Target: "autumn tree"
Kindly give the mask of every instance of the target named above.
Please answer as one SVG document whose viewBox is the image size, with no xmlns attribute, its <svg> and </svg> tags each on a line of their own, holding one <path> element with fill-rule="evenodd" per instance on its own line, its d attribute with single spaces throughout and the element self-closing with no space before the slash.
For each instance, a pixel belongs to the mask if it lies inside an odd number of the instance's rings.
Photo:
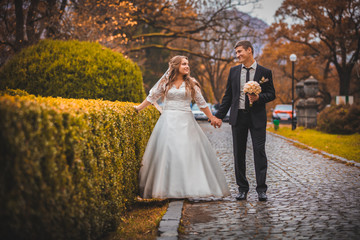
<svg viewBox="0 0 360 240">
<path fill-rule="evenodd" d="M 0 63 L 1 66 L 7 57 L 20 50 L 24 47 L 35 43 L 42 37 L 53 37 L 58 34 L 59 24 L 64 15 L 65 8 L 67 4 L 67 0 L 18 0 L 12 1 L 8 0 L 0 1 L 0 52 L 2 56 Z"/>
<path fill-rule="evenodd" d="M 178 48 L 170 43 L 179 39 L 201 42 L 213 40 L 202 38 L 201 33 L 206 30 L 220 26 L 219 20 L 222 12 L 245 4 L 256 2 L 259 0 L 226 0 L 222 1 L 212 0 L 150 0 L 146 1 L 140 0 L 106 0 L 102 1 L 84 0 L 5 0 L 0 3 L 0 11 L 1 29 L 0 40 L 1 46 L 6 46 L 14 51 L 20 50 L 22 46 L 34 44 L 41 38 L 53 37 L 57 39 L 61 38 L 96 41 L 105 44 L 116 46 L 127 44 L 122 50 L 129 49 L 127 52 L 150 48 L 163 48 L 174 51 L 189 52 L 187 48 Z M 148 39 L 163 38 L 164 42 L 155 45 Z M 200 52 L 190 52 L 194 55 L 211 58 L 211 56 L 206 56 Z M 227 30 L 223 29 L 219 32 L 219 37 Z"/>
<path fill-rule="evenodd" d="M 290 42 L 301 44 L 312 50 L 314 57 L 318 57 L 317 61 L 329 61 L 325 64 L 330 68 L 330 64 L 334 64 L 339 80 L 339 95 L 346 95 L 353 94 L 350 88 L 351 76 L 354 66 L 359 59 L 360 43 L 360 0 L 345 0 L 341 1 L 335 0 L 305 0 L 301 1 L 295 0 L 285 0 L 277 11 L 276 14 L 278 21 L 270 27 L 269 32 L 273 32 L 278 39 L 282 38 Z M 290 17 L 292 21 L 292 25 L 286 22 Z M 360 79 L 355 79 L 358 83 Z"/>
<path fill-rule="evenodd" d="M 145 83 L 150 85 L 159 76 L 151 68 L 163 72 L 162 67 L 154 67 L 154 62 L 167 62 L 169 55 L 184 54 L 205 63 L 209 60 L 220 61 L 219 66 L 226 66 L 234 57 L 224 55 L 218 47 L 225 46 L 221 41 L 233 45 L 236 37 L 248 35 L 249 29 L 239 34 L 240 26 L 245 26 L 247 22 L 235 14 L 227 14 L 240 6 L 257 2 L 259 0 L 225 0 L 221 1 L 213 0 L 130 0 L 126 1 L 108 0 L 101 1 L 85 0 L 20 0 L 12 1 L 2 1 L 0 13 L 3 23 L 0 39 L 1 52 L 9 55 L 25 46 L 36 43 L 40 38 L 71 39 L 94 41 L 98 42 L 117 51 L 121 51 L 136 61 L 143 67 Z M 211 80 L 212 89 L 218 90 L 220 85 Z M 220 79 L 224 72 L 214 78 L 214 74 L 210 72 L 209 78 Z M 208 49 L 216 49 L 216 54 Z M 15 43 L 22 42 L 18 48 Z M 220 94 L 216 93 L 217 99 Z M 21 30 L 24 25 L 26 29 Z M 149 83 L 148 75 L 151 79 Z M 25 20 L 26 24 L 22 24 Z"/>
<path fill-rule="evenodd" d="M 136 8 L 132 2 L 125 0 L 121 1 L 115 0 L 104 0 L 100 1 L 86 0 L 70 0 L 67 12 L 67 17 L 66 22 L 64 19 L 64 25 L 63 30 L 70 38 L 85 41 L 94 41 L 118 51 L 123 51 L 123 46 L 127 43 L 128 39 L 125 33 L 125 29 L 134 27 L 137 23 L 133 16 L 136 12 Z"/>
<path fill-rule="evenodd" d="M 302 44 L 290 42 L 283 39 L 275 39 L 271 33 L 268 33 L 268 44 L 263 49 L 259 62 L 273 70 L 273 76 L 277 97 L 274 102 L 270 103 L 270 106 L 273 107 L 277 104 L 284 103 L 290 103 L 292 99 L 292 65 L 289 56 L 293 53 L 297 55 L 297 61 L 295 64 L 295 72 L 294 76 L 295 84 L 299 82 L 308 79 L 311 75 L 319 81 L 319 93 L 316 97 L 318 100 L 319 106 L 319 110 L 323 109 L 331 100 L 331 95 L 335 95 L 338 93 L 337 82 L 337 76 L 335 68 L 329 64 L 329 60 L 319 60 L 319 58 L 313 50 Z M 295 102 L 297 98 L 297 95 L 295 95 Z"/>
<path fill-rule="evenodd" d="M 249 27 L 250 23 L 251 17 L 238 11 L 243 5 L 253 3 L 258 1 L 216 1 L 210 0 L 202 1 L 196 0 L 194 1 L 163 1 L 162 8 L 156 8 L 155 5 L 149 9 L 135 5 L 139 11 L 135 18 L 137 23 L 136 27 L 132 28 L 126 34 L 129 38 L 129 44 L 126 50 L 131 57 L 136 59 L 137 62 L 143 62 L 147 69 L 146 71 L 152 71 L 151 68 L 160 70 L 150 75 L 144 76 L 144 82 L 150 86 L 154 84 L 158 77 L 164 69 L 154 65 L 154 62 L 162 61 L 166 68 L 166 57 L 170 55 L 181 54 L 191 57 L 190 61 L 193 75 L 198 79 L 203 87 L 207 100 L 215 102 L 221 100 L 226 82 L 226 76 L 230 67 L 234 64 L 233 45 L 240 39 L 259 39 L 260 31 L 253 31 L 259 26 L 253 22 L 253 28 Z M 162 53 L 161 57 L 158 53 Z"/>
<path fill-rule="evenodd" d="M 232 35 L 239 30 L 232 28 L 226 28 L 223 23 L 227 21 L 240 22 L 244 20 L 232 14 L 225 14 L 226 12 L 247 4 L 258 2 L 258 0 L 226 0 L 222 1 L 212 0 L 180 0 L 176 1 L 166 0 L 151 0 L 152 5 L 146 2 L 134 0 L 134 6 L 138 9 L 134 13 L 134 19 L 137 23 L 136 28 L 130 28 L 127 35 L 131 41 L 128 50 L 130 52 L 138 51 L 151 48 L 164 49 L 172 51 L 185 53 L 209 59 L 216 59 L 216 57 L 207 54 L 201 51 L 201 49 L 191 50 L 185 46 L 179 47 L 177 43 L 179 39 L 184 42 L 191 41 L 199 43 L 204 43 L 213 41 L 228 40 L 227 36 Z M 205 33 L 209 31 L 213 31 L 213 36 Z M 162 42 L 157 40 L 162 38 Z M 219 59 L 223 61 L 228 59 Z"/>
<path fill-rule="evenodd" d="M 217 41 L 204 42 L 201 46 L 202 51 L 207 55 L 215 56 L 215 59 L 197 58 L 197 63 L 192 69 L 193 74 L 199 81 L 203 87 L 205 94 L 210 102 L 221 102 L 225 90 L 228 74 L 231 67 L 237 64 L 236 61 L 234 47 L 235 43 L 240 40 L 248 40 L 252 42 L 256 54 L 259 54 L 261 48 L 264 40 L 263 34 L 268 25 L 261 20 L 252 17 L 245 13 L 241 12 L 235 9 L 223 12 L 221 15 L 228 15 L 222 19 L 222 29 L 231 29 L 227 32 Z M 210 31 L 204 31 L 208 38 L 212 37 L 217 38 L 216 32 Z M 237 21 L 229 20 L 233 18 L 239 20 Z"/>
<path fill-rule="evenodd" d="M 64 39 L 74 39 L 100 42 L 104 45 L 114 42 L 115 39 L 121 39 L 125 44 L 126 37 L 123 32 L 123 27 L 132 26 L 136 24 L 132 19 L 131 15 L 135 9 L 130 1 L 125 1 L 105 0 L 101 1 L 85 0 L 16 0 L 14 1 L 6 0 L 0 2 L 0 52 L 3 57 L 0 61 L 1 66 L 6 58 L 25 47 L 37 43 L 41 38 Z"/>
</svg>

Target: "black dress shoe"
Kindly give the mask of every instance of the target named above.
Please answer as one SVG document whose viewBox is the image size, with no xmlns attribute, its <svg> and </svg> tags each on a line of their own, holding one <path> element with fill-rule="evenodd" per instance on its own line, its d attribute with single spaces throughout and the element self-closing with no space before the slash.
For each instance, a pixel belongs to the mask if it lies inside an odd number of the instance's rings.
<svg viewBox="0 0 360 240">
<path fill-rule="evenodd" d="M 259 201 L 266 201 L 267 200 L 267 196 L 265 192 L 260 192 L 259 191 L 258 196 Z"/>
<path fill-rule="evenodd" d="M 236 197 L 237 200 L 246 200 L 247 196 L 247 192 L 239 192 L 239 193 Z"/>
</svg>

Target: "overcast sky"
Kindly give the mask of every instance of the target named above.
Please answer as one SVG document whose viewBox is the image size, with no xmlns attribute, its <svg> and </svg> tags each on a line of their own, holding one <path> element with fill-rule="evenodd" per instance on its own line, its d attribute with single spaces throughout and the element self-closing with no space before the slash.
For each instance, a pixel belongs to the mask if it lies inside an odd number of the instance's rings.
<svg viewBox="0 0 360 240">
<path fill-rule="evenodd" d="M 274 21 L 274 17 L 276 10 L 280 7 L 283 0 L 259 0 L 259 2 L 255 4 L 255 8 L 254 9 L 254 4 L 249 4 L 245 6 L 239 8 L 239 10 L 247 13 L 254 17 L 256 17 L 263 20 L 264 21 L 269 25 L 271 25 Z"/>
</svg>

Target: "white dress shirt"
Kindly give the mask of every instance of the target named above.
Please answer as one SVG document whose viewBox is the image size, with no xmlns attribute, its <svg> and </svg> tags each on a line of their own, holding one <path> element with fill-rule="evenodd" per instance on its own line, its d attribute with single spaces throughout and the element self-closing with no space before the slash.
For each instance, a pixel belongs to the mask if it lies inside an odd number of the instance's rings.
<svg viewBox="0 0 360 240">
<path fill-rule="evenodd" d="M 242 63 L 241 68 L 242 68 L 241 71 L 239 82 L 240 80 L 240 92 L 239 105 L 239 109 L 245 109 L 245 94 L 243 91 L 244 86 L 246 82 L 246 76 L 247 70 L 246 70 L 244 65 Z M 249 72 L 250 74 L 249 81 L 252 81 L 254 78 L 255 73 L 257 65 L 257 64 L 256 60 L 250 67 L 252 68 Z"/>
</svg>

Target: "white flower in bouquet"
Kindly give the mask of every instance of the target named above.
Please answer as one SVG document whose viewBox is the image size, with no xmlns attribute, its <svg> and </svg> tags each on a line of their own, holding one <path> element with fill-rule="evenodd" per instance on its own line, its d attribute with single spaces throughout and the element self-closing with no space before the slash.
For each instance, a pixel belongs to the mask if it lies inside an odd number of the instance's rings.
<svg viewBox="0 0 360 240">
<path fill-rule="evenodd" d="M 248 81 L 245 85 L 243 90 L 245 94 L 258 95 L 261 93 L 261 87 L 258 82 L 254 81 Z M 250 100 L 250 107 L 252 106 L 252 102 Z"/>
</svg>

